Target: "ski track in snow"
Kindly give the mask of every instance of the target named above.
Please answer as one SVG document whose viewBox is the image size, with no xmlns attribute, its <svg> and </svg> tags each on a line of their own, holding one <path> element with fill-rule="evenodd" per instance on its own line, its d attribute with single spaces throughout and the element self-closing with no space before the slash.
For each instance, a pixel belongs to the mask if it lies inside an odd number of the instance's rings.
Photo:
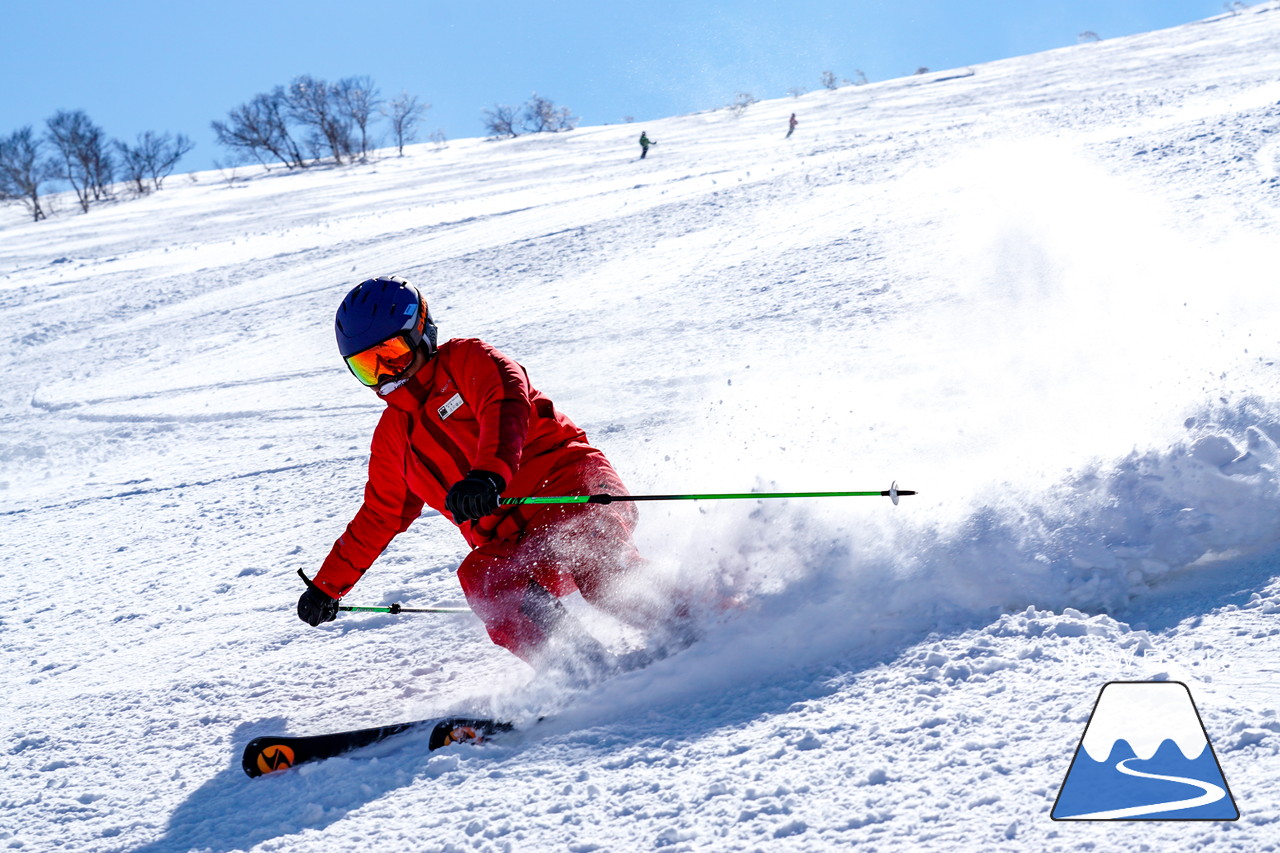
<svg viewBox="0 0 1280 853">
<path fill-rule="evenodd" d="M 0 212 L 0 571 L 9 599 L 0 621 L 5 672 L 0 841 L 12 849 L 117 851 L 397 849 L 483 850 L 1124 850 L 1272 850 L 1280 808 L 1280 668 L 1274 663 L 1280 606 L 1280 398 L 1276 368 L 1280 9 L 1264 3 L 1238 15 L 958 70 L 756 104 L 738 119 L 721 110 L 646 123 L 660 147 L 636 162 L 636 126 L 587 128 L 556 136 L 427 145 L 364 166 L 172 179 L 163 192 L 31 225 L 14 206 Z M 638 537 L 659 578 L 698 600 L 706 637 L 686 651 L 583 691 L 540 677 L 490 643 L 474 617 L 351 616 L 314 631 L 294 619 L 298 567 L 312 573 L 357 506 L 377 404 L 333 356 L 331 311 L 356 280 L 393 270 L 424 286 L 445 336 L 481 336 L 508 352 L 606 450 L 635 492 L 915 488 L 897 509 L 882 500 L 645 505 Z M 1242 815 L 1237 823 L 1060 824 L 1048 815 L 1101 684 L 1153 678 L 1189 684 Z M 254 735 L 378 725 L 454 711 L 545 722 L 491 746 L 425 753 L 425 734 L 409 734 L 349 756 L 250 782 L 238 769 L 239 749 Z M 394 542 L 351 597 L 352 603 L 457 604 L 462 540 L 430 512 Z M 586 612 L 592 628 L 621 646 L 635 638 Z M 778 131 L 793 110 L 803 123 L 790 141 Z"/>
</svg>

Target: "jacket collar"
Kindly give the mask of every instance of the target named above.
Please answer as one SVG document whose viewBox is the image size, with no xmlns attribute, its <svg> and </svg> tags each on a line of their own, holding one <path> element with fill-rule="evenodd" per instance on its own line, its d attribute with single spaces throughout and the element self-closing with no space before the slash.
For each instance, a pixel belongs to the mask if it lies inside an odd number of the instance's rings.
<svg viewBox="0 0 1280 853">
<path fill-rule="evenodd" d="M 438 357 L 437 353 L 412 376 L 396 389 L 385 395 L 378 395 L 388 406 L 411 413 L 422 407 L 428 398 L 435 378 Z"/>
</svg>

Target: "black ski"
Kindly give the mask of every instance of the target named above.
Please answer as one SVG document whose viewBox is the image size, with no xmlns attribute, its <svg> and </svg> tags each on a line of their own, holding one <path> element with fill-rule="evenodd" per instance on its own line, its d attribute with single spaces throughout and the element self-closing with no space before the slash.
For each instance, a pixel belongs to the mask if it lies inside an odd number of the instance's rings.
<svg viewBox="0 0 1280 853">
<path fill-rule="evenodd" d="M 464 717 L 447 717 L 350 731 L 309 736 L 268 736 L 255 738 L 246 745 L 242 758 L 242 767 L 248 776 L 257 777 L 305 763 L 330 758 L 386 739 L 408 731 L 432 727 L 427 750 L 432 751 L 454 743 L 480 743 L 494 734 L 512 730 L 512 724 L 495 720 Z"/>
</svg>

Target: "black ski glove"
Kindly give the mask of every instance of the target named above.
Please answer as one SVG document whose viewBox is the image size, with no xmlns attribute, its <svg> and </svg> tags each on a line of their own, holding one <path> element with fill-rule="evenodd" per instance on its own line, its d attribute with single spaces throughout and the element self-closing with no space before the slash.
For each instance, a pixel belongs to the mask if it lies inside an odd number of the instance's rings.
<svg viewBox="0 0 1280 853">
<path fill-rule="evenodd" d="M 485 516 L 496 512 L 499 507 L 499 496 L 506 486 L 504 478 L 497 474 L 477 469 L 470 472 L 462 479 L 452 486 L 445 499 L 445 507 L 458 524 L 464 521 L 476 521 Z"/>
<path fill-rule="evenodd" d="M 309 586 L 307 590 L 300 596 L 297 608 L 299 618 L 313 627 L 334 620 L 338 611 L 339 601 L 331 597 L 315 586 Z"/>
</svg>

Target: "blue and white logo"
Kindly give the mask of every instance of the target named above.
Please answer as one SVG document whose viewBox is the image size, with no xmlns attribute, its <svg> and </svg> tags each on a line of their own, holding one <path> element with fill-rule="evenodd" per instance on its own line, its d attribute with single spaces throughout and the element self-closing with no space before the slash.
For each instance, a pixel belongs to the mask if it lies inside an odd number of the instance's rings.
<svg viewBox="0 0 1280 853">
<path fill-rule="evenodd" d="M 1102 689 L 1050 815 L 1055 820 L 1237 820 L 1239 814 L 1187 686 L 1179 682 L 1109 682 Z"/>
</svg>

